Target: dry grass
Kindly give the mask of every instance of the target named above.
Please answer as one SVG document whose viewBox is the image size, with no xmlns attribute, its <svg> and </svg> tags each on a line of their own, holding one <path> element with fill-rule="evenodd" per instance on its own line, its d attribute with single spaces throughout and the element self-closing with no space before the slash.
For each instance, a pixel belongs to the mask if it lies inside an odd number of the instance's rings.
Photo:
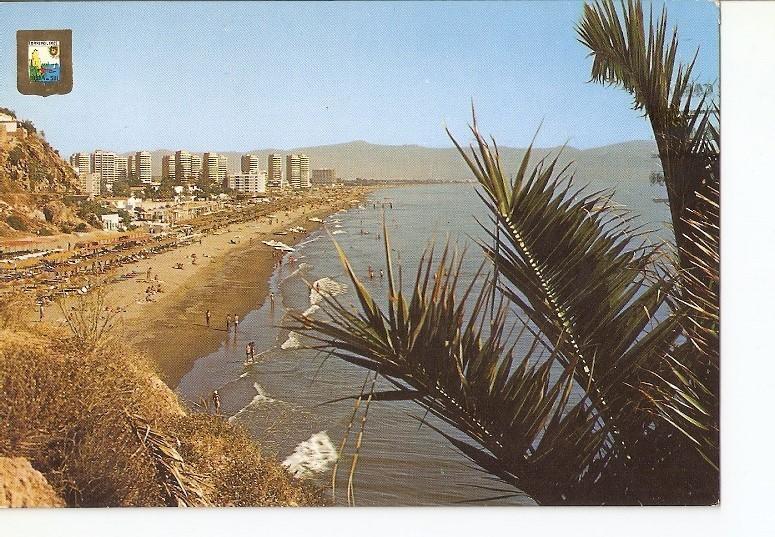
<svg viewBox="0 0 775 537">
<path fill-rule="evenodd" d="M 4 327 L 0 330 L 0 446 L 0 456 L 24 456 L 42 473 L 69 506 L 154 506 L 177 505 L 181 502 L 171 491 L 171 475 L 160 462 L 159 445 L 144 441 L 137 431 L 135 416 L 139 416 L 168 444 L 173 443 L 181 460 L 175 462 L 176 476 L 184 475 L 183 484 L 202 480 L 207 498 L 198 505 L 308 505 L 320 503 L 315 491 L 288 476 L 276 460 L 262 459 L 259 446 L 244 432 L 213 416 L 185 414 L 173 392 L 160 382 L 147 359 L 107 336 L 91 349 L 84 347 L 84 334 L 74 335 L 67 330 L 36 324 L 35 328 L 16 325 L 13 331 Z"/>
</svg>

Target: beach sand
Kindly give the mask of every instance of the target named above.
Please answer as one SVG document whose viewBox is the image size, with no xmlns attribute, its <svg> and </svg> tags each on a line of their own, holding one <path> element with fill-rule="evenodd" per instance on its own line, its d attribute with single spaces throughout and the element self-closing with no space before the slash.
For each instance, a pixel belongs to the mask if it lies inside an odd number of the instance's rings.
<svg viewBox="0 0 775 537">
<path fill-rule="evenodd" d="M 278 216 L 271 225 L 267 217 L 232 226 L 226 231 L 204 236 L 202 242 L 181 247 L 156 255 L 149 259 L 123 267 L 120 272 L 139 271 L 141 276 L 112 284 L 107 288 L 107 299 L 112 306 L 124 309 L 117 324 L 120 336 L 153 359 L 162 379 L 173 389 L 197 359 L 218 349 L 226 333 L 226 315 L 237 314 L 241 318 L 261 304 L 268 294 L 268 282 L 275 265 L 274 250 L 260 241 L 274 239 L 293 246 L 322 224 L 309 221 L 311 217 L 321 217 L 353 206 L 352 199 L 362 199 L 371 189 L 348 189 L 347 195 L 330 203 L 311 198 L 292 210 L 273 212 Z M 162 292 L 154 294 L 150 302 L 146 300 L 146 287 L 161 283 Z M 273 234 L 295 226 L 303 226 L 307 231 L 279 236 Z M 206 327 L 205 312 L 209 308 L 211 312 L 211 327 Z M 152 274 L 150 283 L 146 279 L 148 267 Z M 196 264 L 192 264 L 191 254 L 196 254 Z M 179 263 L 183 264 L 183 270 L 174 267 Z"/>
</svg>

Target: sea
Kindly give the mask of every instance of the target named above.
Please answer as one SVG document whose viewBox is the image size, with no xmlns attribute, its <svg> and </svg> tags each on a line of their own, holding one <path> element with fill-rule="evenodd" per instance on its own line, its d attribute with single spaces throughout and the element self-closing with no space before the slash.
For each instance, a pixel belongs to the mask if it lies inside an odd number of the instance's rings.
<svg viewBox="0 0 775 537">
<path fill-rule="evenodd" d="M 309 290 L 312 282 L 347 306 L 358 301 L 336 253 L 334 240 L 341 246 L 358 275 L 372 294 L 383 298 L 387 294 L 387 280 L 378 276 L 385 266 L 382 224 L 387 226 L 395 263 L 401 265 L 406 289 L 411 287 L 420 257 L 430 243 L 442 248 L 447 242 L 466 252 L 461 280 L 470 280 L 484 258 L 475 240 L 486 236 L 479 222 L 488 223 L 488 216 L 475 184 L 443 184 L 399 186 L 375 190 L 360 206 L 325 217 L 325 226 L 300 242 L 271 276 L 270 290 L 273 295 L 241 319 L 236 333 L 225 337 L 219 350 L 198 359 L 176 389 L 192 407 L 207 408 L 213 390 L 219 390 L 224 417 L 245 427 L 260 443 L 265 454 L 281 459 L 293 474 L 312 480 L 325 489 L 330 501 L 336 505 L 348 505 L 348 483 L 361 419 L 353 420 L 353 399 L 342 399 L 360 393 L 368 372 L 356 366 L 302 347 L 309 341 L 289 330 L 291 312 L 315 311 L 316 295 Z M 438 433 L 420 422 L 425 412 L 413 402 L 374 402 L 370 405 L 352 478 L 351 501 L 360 506 L 497 505 L 532 505 L 532 499 L 480 470 Z M 639 222 L 654 231 L 652 240 L 669 240 L 669 207 L 653 200 L 667 197 L 663 186 L 650 184 L 647 178 L 641 183 L 615 185 L 614 201 L 640 214 Z M 255 364 L 244 366 L 247 343 L 255 341 Z M 338 459 L 337 453 L 344 438 L 348 439 Z M 374 271 L 374 279 L 368 279 L 368 267 Z M 287 263 L 290 255 L 298 261 Z"/>
</svg>

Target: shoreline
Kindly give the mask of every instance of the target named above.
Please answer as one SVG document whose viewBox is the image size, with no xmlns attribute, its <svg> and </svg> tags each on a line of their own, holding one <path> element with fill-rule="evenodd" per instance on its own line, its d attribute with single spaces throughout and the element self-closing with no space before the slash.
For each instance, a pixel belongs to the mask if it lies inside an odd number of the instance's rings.
<svg viewBox="0 0 775 537">
<path fill-rule="evenodd" d="M 108 287 L 109 302 L 125 307 L 120 319 L 122 338 L 136 349 L 148 355 L 157 368 L 160 377 L 173 391 L 197 359 L 218 350 L 226 334 L 225 321 L 227 314 L 237 314 L 241 318 L 264 302 L 269 292 L 269 280 L 275 268 L 274 249 L 260 242 L 274 238 L 293 246 L 320 228 L 323 224 L 307 220 L 313 217 L 324 218 L 342 209 L 352 208 L 354 199 L 361 203 L 376 187 L 362 187 L 333 202 L 321 202 L 313 198 L 294 209 L 284 212 L 271 224 L 257 220 L 231 226 L 228 231 L 203 237 L 202 244 L 187 245 L 140 262 L 132 267 L 142 273 L 141 277 L 113 284 Z M 141 300 L 149 283 L 145 278 L 148 267 L 161 284 L 163 291 L 153 303 Z M 278 237 L 273 233 L 302 225 L 306 231 Z M 211 309 L 210 327 L 206 325 L 204 312 Z M 184 270 L 173 268 L 180 262 L 184 263 Z M 191 253 L 196 255 L 197 265 L 192 264 Z"/>
</svg>

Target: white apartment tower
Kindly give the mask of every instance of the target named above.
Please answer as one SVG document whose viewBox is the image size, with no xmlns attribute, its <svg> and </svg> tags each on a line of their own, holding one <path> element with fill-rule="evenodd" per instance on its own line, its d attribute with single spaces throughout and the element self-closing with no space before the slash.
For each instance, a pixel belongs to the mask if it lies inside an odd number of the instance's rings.
<svg viewBox="0 0 775 537">
<path fill-rule="evenodd" d="M 128 157 L 116 156 L 115 160 L 116 164 L 116 180 L 129 181 L 128 164 Z"/>
<path fill-rule="evenodd" d="M 135 161 L 134 161 L 137 179 L 144 184 L 150 184 L 152 181 L 152 165 L 150 152 L 144 151 L 138 151 L 135 155 Z"/>
<path fill-rule="evenodd" d="M 299 170 L 300 180 L 299 187 L 303 189 L 307 189 L 311 187 L 310 174 L 310 170 L 309 157 L 305 154 L 299 154 Z"/>
<path fill-rule="evenodd" d="M 85 174 L 91 172 L 91 161 L 89 153 L 74 153 L 70 158 L 70 163 L 73 168 L 76 169 L 79 174 Z"/>
<path fill-rule="evenodd" d="M 301 188 L 300 161 L 299 155 L 296 154 L 286 155 L 286 183 L 290 185 L 291 188 L 296 189 Z"/>
<path fill-rule="evenodd" d="M 259 174 L 259 159 L 257 155 L 247 154 L 241 157 L 241 172 L 244 174 Z"/>
<path fill-rule="evenodd" d="M 218 181 L 219 157 L 217 153 L 212 153 L 208 152 L 203 154 L 203 161 L 202 178 L 209 184 L 215 183 Z"/>
<path fill-rule="evenodd" d="M 188 151 L 182 150 L 177 150 L 174 156 L 174 178 L 177 184 L 182 184 L 188 182 L 192 179 L 192 155 Z"/>
<path fill-rule="evenodd" d="M 91 154 L 91 171 L 95 173 L 99 173 L 104 186 L 104 191 L 112 191 L 113 184 L 116 178 L 116 153 L 101 150 L 97 150 Z"/>
<path fill-rule="evenodd" d="M 283 189 L 282 166 L 282 160 L 280 155 L 276 154 L 268 154 L 267 179 L 267 188 L 272 189 Z"/>
<path fill-rule="evenodd" d="M 218 155 L 218 175 L 217 180 L 219 185 L 224 185 L 228 175 L 228 160 L 227 156 L 223 155 Z"/>
<path fill-rule="evenodd" d="M 202 172 L 202 166 L 203 160 L 201 155 L 195 154 L 191 154 L 191 177 L 194 182 L 199 179 Z"/>
</svg>

